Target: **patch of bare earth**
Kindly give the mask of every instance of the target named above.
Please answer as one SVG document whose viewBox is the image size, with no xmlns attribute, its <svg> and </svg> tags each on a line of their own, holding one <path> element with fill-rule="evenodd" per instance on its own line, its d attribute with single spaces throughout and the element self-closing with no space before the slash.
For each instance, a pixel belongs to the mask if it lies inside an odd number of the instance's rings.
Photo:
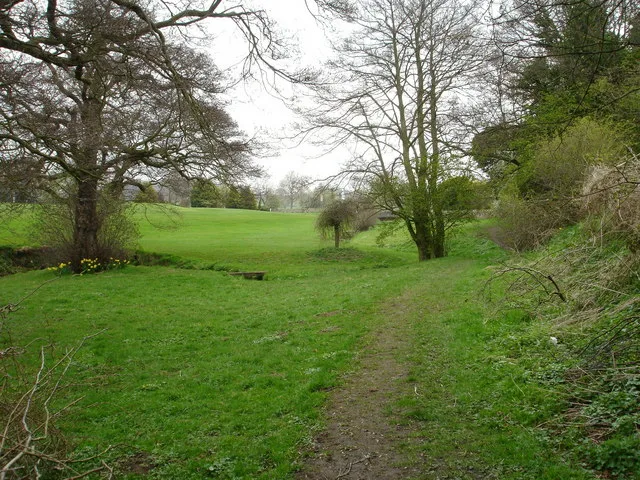
<svg viewBox="0 0 640 480">
<path fill-rule="evenodd" d="M 487 238 L 488 238 L 496 244 L 503 249 L 509 250 L 513 249 L 509 245 L 507 239 L 507 235 L 504 233 L 503 229 L 498 226 L 490 226 L 485 229 L 485 234 Z"/>
<path fill-rule="evenodd" d="M 124 473 L 142 475 L 147 475 L 157 466 L 151 454 L 150 453 L 141 451 L 121 460 L 118 465 L 120 470 Z"/>
<path fill-rule="evenodd" d="M 402 359 L 407 355 L 410 342 L 407 333 L 403 299 L 399 299 L 393 304 L 388 306 L 385 325 L 373 335 L 370 342 L 359 357 L 360 368 L 345 378 L 342 386 L 331 393 L 326 413 L 328 425 L 325 431 L 315 439 L 313 448 L 296 478 L 318 480 L 332 479 L 367 480 L 407 479 L 416 477 L 420 470 L 411 463 L 402 450 L 402 445 L 412 441 L 412 429 L 405 419 L 401 418 L 395 404 L 402 397 L 413 394 L 413 386 L 407 381 L 408 367 Z"/>
</svg>

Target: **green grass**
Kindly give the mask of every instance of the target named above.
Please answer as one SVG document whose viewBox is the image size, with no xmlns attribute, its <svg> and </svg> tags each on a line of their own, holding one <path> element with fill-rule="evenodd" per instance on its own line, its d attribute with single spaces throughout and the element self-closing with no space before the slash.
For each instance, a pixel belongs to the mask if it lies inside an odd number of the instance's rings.
<svg viewBox="0 0 640 480">
<path fill-rule="evenodd" d="M 32 205 L 10 204 L 4 204 L 0 203 L 0 246 L 6 246 L 17 247 L 24 246 L 29 244 L 29 228 L 32 221 Z"/>
<path fill-rule="evenodd" d="M 195 478 L 221 458 L 232 458 L 234 476 L 251 476 L 268 469 L 267 478 L 280 478 L 291 470 L 295 447 L 309 436 L 319 421 L 318 410 L 338 371 L 343 370 L 356 351 L 358 339 L 373 326 L 369 320 L 372 302 L 362 302 L 363 294 L 374 298 L 397 293 L 400 273 L 372 277 L 364 270 L 338 278 L 319 276 L 291 281 L 246 281 L 217 273 L 141 267 L 86 277 L 65 277 L 44 287 L 11 321 L 18 323 L 31 319 L 28 328 L 22 329 L 23 338 L 50 337 L 60 346 L 74 344 L 86 335 L 107 329 L 87 344 L 77 357 L 73 378 L 93 387 L 73 389 L 66 398 L 83 395 L 82 406 L 64 420 L 65 429 L 80 443 L 98 446 L 117 442 L 157 455 L 158 474 L 186 476 L 189 471 Z M 20 275 L 17 284 L 24 293 L 50 276 L 43 272 Z M 2 290 L 12 299 L 20 294 L 5 283 Z M 386 291 L 395 282 L 395 290 Z"/>
<path fill-rule="evenodd" d="M 321 242 L 313 233 L 314 216 L 310 214 L 290 214 L 227 209 L 177 209 L 177 229 L 171 228 L 174 217 L 167 217 L 164 212 L 152 209 L 144 213 L 152 222 L 141 222 L 142 237 L 140 242 L 142 250 L 171 253 L 180 257 L 236 266 L 243 269 L 252 270 L 264 267 L 285 266 L 293 260 L 303 260 L 306 252 L 320 246 Z"/>
<path fill-rule="evenodd" d="M 274 213 L 227 209 L 173 209 L 168 212 L 156 207 L 147 208 L 137 213 L 140 217 L 150 221 L 141 221 L 141 235 L 140 245 L 143 251 L 170 253 L 184 259 L 195 260 L 197 264 L 226 269 L 251 271 L 267 270 L 270 278 L 305 276 L 311 272 L 335 272 L 336 263 L 318 261 L 313 252 L 331 245 L 333 241 L 321 240 L 314 230 L 315 214 Z M 373 266 L 385 266 L 412 263 L 413 255 L 407 252 L 383 251 L 374 247 L 372 242 L 357 240 L 353 243 L 367 253 L 357 262 L 339 262 L 340 268 L 352 269 Z M 309 262 L 313 262 L 313 268 L 309 269 Z"/>
<path fill-rule="evenodd" d="M 478 293 L 490 273 L 487 267 L 506 255 L 489 242 L 478 237 L 474 226 L 467 227 L 451 242 L 449 258 L 418 264 L 414 252 L 404 248 L 376 248 L 372 231 L 357 238 L 346 249 L 337 251 L 316 238 L 311 215 L 185 208 L 179 229 L 156 229 L 143 225 L 141 247 L 146 251 L 170 254 L 200 262 L 244 270 L 268 270 L 267 281 L 249 281 L 217 271 L 160 267 L 134 267 L 87 276 L 64 276 L 43 286 L 8 318 L 9 330 L 20 343 L 52 343 L 54 357 L 86 336 L 100 332 L 80 350 L 66 378 L 71 382 L 58 404 L 80 399 L 58 422 L 76 454 L 92 455 L 111 445 L 116 446 L 105 456 L 119 471 L 119 478 L 140 478 L 126 459 L 144 458 L 150 478 L 240 478 L 291 479 L 304 449 L 323 426 L 322 408 L 329 390 L 340 383 L 340 375 L 351 368 L 367 334 L 382 327 L 392 328 L 383 305 L 399 295 L 411 300 L 405 311 L 411 320 L 407 338 L 411 342 L 413 378 L 420 396 L 404 400 L 400 406 L 408 421 L 418 422 L 425 439 L 416 455 L 427 455 L 437 472 L 425 472 L 425 478 L 477 478 L 469 472 L 484 472 L 484 478 L 589 478 L 570 471 L 534 427 L 554 404 L 523 384 L 521 367 L 507 356 L 499 340 L 524 327 L 517 313 L 492 319 Z M 0 278 L 0 304 L 14 302 L 53 277 L 51 272 L 39 271 Z M 168 222 L 157 210 L 148 211 L 153 223 Z M 528 412 L 532 404 L 543 411 Z M 1 331 L 6 345 L 8 330 Z"/>
<path fill-rule="evenodd" d="M 445 259 L 431 274 L 434 281 L 417 286 L 413 293 L 418 302 L 410 313 L 413 317 L 412 380 L 418 394 L 404 400 L 400 406 L 408 421 L 418 422 L 420 430 L 419 436 L 425 439 L 415 454 L 430 460 L 436 478 L 541 479 L 583 479 L 592 477 L 580 468 L 575 458 L 566 458 L 551 449 L 544 430 L 536 428 L 561 406 L 558 398 L 542 390 L 527 378 L 527 365 L 509 353 L 507 339 L 524 335 L 532 326 L 517 310 L 496 315 L 479 300 L 479 286 L 487 279 L 487 271 L 477 262 Z M 535 341 L 548 344 L 548 336 L 541 330 Z"/>
</svg>

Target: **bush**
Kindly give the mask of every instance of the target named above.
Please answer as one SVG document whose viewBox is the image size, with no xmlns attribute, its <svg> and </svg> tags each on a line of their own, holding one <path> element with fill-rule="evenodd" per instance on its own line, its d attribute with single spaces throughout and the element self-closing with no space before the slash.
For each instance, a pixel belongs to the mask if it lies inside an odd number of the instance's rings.
<svg viewBox="0 0 640 480">
<path fill-rule="evenodd" d="M 640 435 L 631 436 L 617 437 L 608 439 L 601 443 L 590 445 L 587 449 L 587 456 L 592 466 L 598 470 L 605 471 L 614 476 L 621 479 L 637 479 L 636 473 L 640 471 L 640 457 L 637 452 L 640 452 Z"/>
<path fill-rule="evenodd" d="M 0 276 L 8 275 L 14 273 L 15 271 L 13 264 L 12 257 L 12 248 L 0 248 Z"/>
<path fill-rule="evenodd" d="M 216 208 L 224 206 L 224 201 L 222 193 L 218 187 L 210 180 L 206 179 L 196 179 L 191 190 L 190 200 L 192 207 L 200 208 L 204 207 L 209 208 Z"/>
<path fill-rule="evenodd" d="M 539 143 L 533 157 L 514 177 L 504 190 L 496 212 L 504 232 L 507 244 L 516 250 L 530 249 L 547 241 L 556 229 L 577 223 L 590 211 L 595 211 L 594 207 L 585 206 L 582 196 L 586 189 L 591 199 L 586 203 L 612 203 L 596 196 L 594 189 L 606 187 L 602 182 L 613 168 L 625 156 L 624 135 L 612 125 L 582 118 L 577 124 L 567 129 L 563 134 Z M 619 193 L 612 190 L 608 197 L 619 198 Z"/>
<path fill-rule="evenodd" d="M 576 125 L 569 128 L 561 135 L 540 143 L 529 168 L 529 184 L 535 193 L 544 195 L 548 198 L 572 198 L 579 195 L 583 181 L 590 166 L 597 165 L 614 165 L 624 158 L 626 151 L 623 134 L 617 131 L 613 124 L 600 123 L 583 117 Z"/>
<path fill-rule="evenodd" d="M 576 215 L 574 206 L 561 201 L 524 200 L 516 197 L 503 197 L 495 210 L 495 216 L 500 220 L 501 238 L 504 245 L 516 251 L 521 251 L 535 248 L 547 242 L 557 230 L 571 224 L 575 221 Z"/>
<path fill-rule="evenodd" d="M 100 196 L 98 204 L 100 227 L 98 233 L 98 246 L 95 256 L 102 262 L 107 262 L 111 258 L 127 258 L 130 251 L 135 248 L 139 234 L 137 226 L 132 219 L 131 210 L 135 206 L 110 196 L 105 193 Z M 47 264 L 54 265 L 68 261 L 74 256 L 73 245 L 74 212 L 72 205 L 63 201 L 57 201 L 38 206 L 34 216 L 35 220 L 32 226 L 31 240 L 36 244 L 49 246 Z"/>
<path fill-rule="evenodd" d="M 159 203 L 159 198 L 158 193 L 153 186 L 149 183 L 145 183 L 140 190 L 136 195 L 133 200 L 134 202 L 139 203 Z"/>
<path fill-rule="evenodd" d="M 582 208 L 585 215 L 590 218 L 590 224 L 594 232 L 602 236 L 608 236 L 621 237 L 626 243 L 629 249 L 634 252 L 640 251 L 640 160 L 637 156 L 633 156 L 626 162 L 614 167 L 603 165 L 596 166 L 591 169 L 583 184 Z"/>
<path fill-rule="evenodd" d="M 492 193 L 489 185 L 485 182 L 478 181 L 465 176 L 458 176 L 449 178 L 443 181 L 439 188 L 440 201 L 444 210 L 452 212 L 461 212 L 467 214 L 474 211 L 483 210 L 489 208 L 492 200 Z"/>
</svg>

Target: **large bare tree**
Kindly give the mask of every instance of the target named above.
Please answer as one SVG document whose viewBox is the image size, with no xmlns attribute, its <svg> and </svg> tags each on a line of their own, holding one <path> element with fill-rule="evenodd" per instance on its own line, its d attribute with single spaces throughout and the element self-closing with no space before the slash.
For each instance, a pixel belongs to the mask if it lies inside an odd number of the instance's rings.
<svg viewBox="0 0 640 480">
<path fill-rule="evenodd" d="M 224 18 L 234 22 L 245 35 L 253 59 L 267 60 L 268 53 L 260 49 L 261 40 L 270 34 L 269 23 L 263 12 L 247 10 L 239 3 L 228 6 L 223 0 L 162 2 L 150 0 L 11 0 L 0 3 L 0 180 L 11 185 L 43 190 L 70 200 L 72 232 L 69 241 L 72 264 L 78 270 L 81 258 L 102 258 L 109 254 L 100 240 L 102 221 L 99 209 L 101 194 L 118 195 L 127 183 L 136 183 L 140 177 L 153 178 L 171 169 L 185 177 L 214 177 L 222 181 L 237 180 L 257 172 L 248 156 L 249 144 L 216 99 L 220 91 L 220 74 L 206 55 L 193 48 L 189 40 L 194 28 L 209 19 Z"/>
<path fill-rule="evenodd" d="M 329 129 L 333 143 L 355 140 L 362 155 L 348 167 L 348 173 L 363 175 L 372 186 L 379 205 L 391 211 L 403 220 L 418 250 L 420 261 L 445 255 L 445 232 L 449 223 L 443 205 L 440 183 L 455 170 L 457 153 L 465 140 L 460 106 L 471 101 L 468 97 L 474 76 L 485 59 L 486 50 L 480 40 L 476 3 L 457 0 L 364 0 L 358 3 L 360 12 L 347 18 L 354 29 L 352 35 L 343 43 L 336 45 L 340 57 L 330 65 L 331 79 L 316 90 L 318 106 L 309 116 L 314 129 Z"/>
</svg>

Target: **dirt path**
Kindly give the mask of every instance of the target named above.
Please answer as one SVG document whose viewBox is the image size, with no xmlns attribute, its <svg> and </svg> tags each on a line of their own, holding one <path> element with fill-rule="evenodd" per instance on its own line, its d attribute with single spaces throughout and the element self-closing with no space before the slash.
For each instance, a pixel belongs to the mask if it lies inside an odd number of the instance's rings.
<svg viewBox="0 0 640 480">
<path fill-rule="evenodd" d="M 506 236 L 502 229 L 498 226 L 493 226 L 487 227 L 484 231 L 485 236 L 496 244 L 503 249 L 508 250 L 512 250 L 511 246 L 507 244 Z"/>
<path fill-rule="evenodd" d="M 341 387 L 332 392 L 327 409 L 328 423 L 327 428 L 315 441 L 313 451 L 296 478 L 318 480 L 332 479 L 361 480 L 390 480 L 417 478 L 420 469 L 410 463 L 402 451 L 402 446 L 411 440 L 412 427 L 406 420 L 401 418 L 395 401 L 413 393 L 413 386 L 408 380 L 407 364 L 403 360 L 408 353 L 408 329 L 404 306 L 408 304 L 400 297 L 386 308 L 386 325 L 372 336 L 372 340 L 360 355 L 360 368 L 348 376 Z"/>
</svg>

